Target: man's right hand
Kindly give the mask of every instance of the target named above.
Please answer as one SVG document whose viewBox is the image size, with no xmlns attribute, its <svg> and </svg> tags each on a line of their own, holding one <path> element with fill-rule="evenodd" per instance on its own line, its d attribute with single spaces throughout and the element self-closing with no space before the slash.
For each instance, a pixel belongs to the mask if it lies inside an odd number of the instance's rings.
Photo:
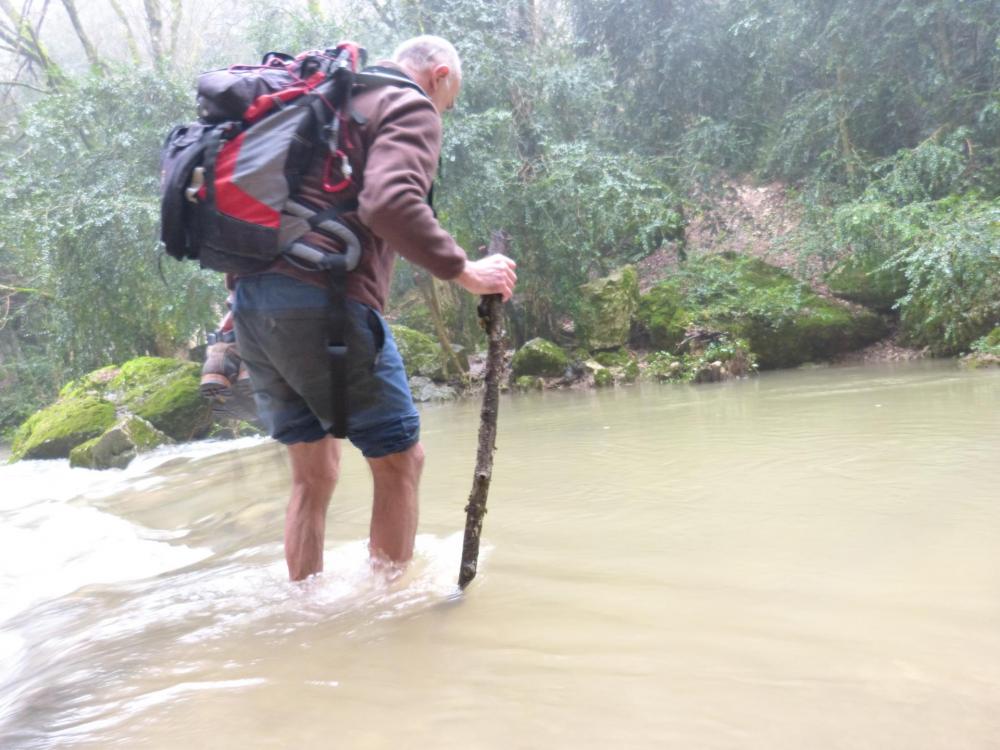
<svg viewBox="0 0 1000 750">
<path fill-rule="evenodd" d="M 466 261 L 464 269 L 454 281 L 471 293 L 479 295 L 490 294 L 500 294 L 505 303 L 512 296 L 517 279 L 515 271 L 516 264 L 512 259 L 500 254 L 494 254 L 476 261 Z"/>
</svg>

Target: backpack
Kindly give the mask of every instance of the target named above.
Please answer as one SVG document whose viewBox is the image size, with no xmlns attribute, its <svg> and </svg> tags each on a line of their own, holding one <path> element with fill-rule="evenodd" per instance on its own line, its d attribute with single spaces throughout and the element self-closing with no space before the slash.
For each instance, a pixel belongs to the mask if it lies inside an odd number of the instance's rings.
<svg viewBox="0 0 1000 750">
<path fill-rule="evenodd" d="M 262 271 L 282 256 L 297 265 L 328 272 L 329 323 L 327 344 L 333 398 L 331 420 L 334 437 L 347 436 L 347 381 L 350 362 L 361 353 L 348 351 L 350 323 L 346 305 L 346 278 L 360 260 L 361 244 L 355 233 L 338 219 L 341 213 L 357 209 L 352 190 L 351 146 L 346 129 L 365 120 L 350 109 L 351 98 L 359 89 L 388 85 L 410 87 L 427 96 L 414 81 L 391 69 L 369 68 L 362 70 L 366 52 L 348 41 L 332 49 L 305 52 L 295 57 L 272 52 L 265 55 L 260 66 L 235 66 L 202 74 L 198 82 L 198 121 L 175 127 L 166 138 L 161 155 L 161 237 L 167 253 L 178 260 L 196 259 L 202 267 L 237 275 Z M 297 196 L 302 178 L 318 158 L 323 158 L 323 190 L 331 196 L 330 207 L 309 206 Z M 338 240 L 344 251 L 330 254 L 310 246 L 301 238 L 313 229 Z"/>
<path fill-rule="evenodd" d="M 161 155 L 161 237 L 166 253 L 179 260 L 194 259 L 203 267 L 229 273 L 251 273 L 263 270 L 284 254 L 313 267 L 327 268 L 330 262 L 343 263 L 348 271 L 357 265 L 362 250 L 357 235 L 337 219 L 340 213 L 357 208 L 355 203 L 335 201 L 353 183 L 346 129 L 352 123 L 364 122 L 350 107 L 351 98 L 360 88 L 388 85 L 407 86 L 423 92 L 413 81 L 391 69 L 359 69 L 364 63 L 365 51 L 349 41 L 331 49 L 304 52 L 295 57 L 270 51 L 258 66 L 238 66 L 202 73 L 197 86 L 198 121 L 175 127 L 166 138 Z M 317 158 L 324 158 L 323 189 L 333 197 L 335 207 L 320 211 L 296 198 L 302 177 Z M 342 258 L 310 247 L 299 239 L 313 229 L 338 239 L 344 249 Z"/>
</svg>

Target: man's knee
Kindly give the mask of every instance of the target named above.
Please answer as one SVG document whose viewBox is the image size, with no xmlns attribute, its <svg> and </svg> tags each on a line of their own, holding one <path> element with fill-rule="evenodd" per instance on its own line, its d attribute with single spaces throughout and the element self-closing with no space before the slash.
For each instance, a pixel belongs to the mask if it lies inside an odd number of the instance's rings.
<svg viewBox="0 0 1000 750">
<path fill-rule="evenodd" d="M 312 443 L 298 443 L 287 446 L 291 461 L 292 477 L 293 483 L 319 489 L 329 487 L 331 491 L 339 478 L 340 464 L 340 451 L 339 446 L 334 439 L 328 437 Z"/>
<path fill-rule="evenodd" d="M 376 458 L 369 458 L 368 461 L 374 473 L 399 474 L 417 476 L 421 473 L 425 459 L 424 450 L 421 443 L 417 442 L 406 450 Z"/>
</svg>

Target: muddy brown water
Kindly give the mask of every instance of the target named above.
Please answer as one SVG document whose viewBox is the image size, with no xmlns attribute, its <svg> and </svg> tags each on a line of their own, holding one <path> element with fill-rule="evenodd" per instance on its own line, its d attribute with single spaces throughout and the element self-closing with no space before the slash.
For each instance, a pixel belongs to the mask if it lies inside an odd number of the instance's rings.
<svg viewBox="0 0 1000 750">
<path fill-rule="evenodd" d="M 325 574 L 300 586 L 286 582 L 280 540 L 288 467 L 280 448 L 264 440 L 179 446 L 143 458 L 124 472 L 73 471 L 60 461 L 0 467 L 0 748 L 789 748 L 1000 748 L 1000 372 L 965 372 L 946 362 L 888 366 L 798 370 L 720 386 L 642 386 L 603 392 L 537 394 L 504 398 L 480 575 L 463 596 L 455 595 L 464 507 L 471 480 L 478 415 L 475 402 L 424 408 L 424 439 L 428 454 L 416 560 L 406 576 L 390 584 L 371 575 L 366 564 L 369 480 L 362 461 L 351 452 L 329 518 Z"/>
</svg>

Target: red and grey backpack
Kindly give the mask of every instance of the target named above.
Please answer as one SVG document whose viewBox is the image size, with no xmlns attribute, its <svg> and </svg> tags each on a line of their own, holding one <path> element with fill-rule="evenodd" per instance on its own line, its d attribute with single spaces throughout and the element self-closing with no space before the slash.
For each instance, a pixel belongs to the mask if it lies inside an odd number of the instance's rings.
<svg viewBox="0 0 1000 750">
<path fill-rule="evenodd" d="M 282 256 L 296 264 L 327 272 L 330 322 L 327 342 L 333 399 L 332 428 L 335 437 L 345 437 L 347 428 L 348 317 L 346 307 L 346 279 L 361 257 L 360 239 L 338 216 L 357 207 L 352 195 L 350 123 L 363 124 L 363 119 L 351 109 L 351 98 L 359 89 L 389 85 L 408 87 L 424 93 L 416 83 L 394 69 L 361 68 L 366 53 L 353 43 L 343 43 L 334 48 L 294 56 L 268 52 L 259 66 L 237 66 L 201 74 L 198 83 L 198 121 L 173 128 L 164 145 L 161 160 L 161 237 L 167 253 L 178 260 L 195 259 L 205 268 L 242 275 L 264 270 Z M 323 188 L 331 197 L 326 206 L 311 206 L 298 195 L 302 178 L 319 159 L 323 159 Z M 339 240 L 343 252 L 322 252 L 302 240 L 312 230 Z"/>
<path fill-rule="evenodd" d="M 389 68 L 361 68 L 366 53 L 355 44 L 345 42 L 332 49 L 305 52 L 295 57 L 269 52 L 259 66 L 237 66 L 203 73 L 198 80 L 198 121 L 175 127 L 165 141 L 161 158 L 161 237 L 167 253 L 177 259 L 196 259 L 204 268 L 233 273 L 250 273 L 264 269 L 285 253 L 322 268 L 327 255 L 298 241 L 314 228 L 340 239 L 349 271 L 356 264 L 361 251 L 357 238 L 336 216 L 356 206 L 338 205 L 337 196 L 353 183 L 347 132 L 350 118 L 362 122 L 349 103 L 359 88 L 392 85 L 422 89 L 412 80 Z M 331 194 L 332 209 L 306 205 L 297 195 L 302 175 L 321 157 L 324 161 L 324 190 Z"/>
</svg>

